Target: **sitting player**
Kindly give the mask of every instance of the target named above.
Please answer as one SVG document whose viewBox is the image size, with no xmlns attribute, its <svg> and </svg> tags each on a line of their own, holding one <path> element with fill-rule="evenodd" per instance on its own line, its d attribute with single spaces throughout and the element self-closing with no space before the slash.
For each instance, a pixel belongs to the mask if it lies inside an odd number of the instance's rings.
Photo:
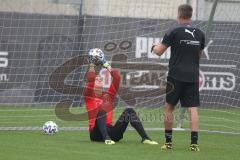
<svg viewBox="0 0 240 160">
<path fill-rule="evenodd" d="M 89 53 L 89 68 L 87 74 L 86 73 L 87 83 L 84 92 L 85 101 L 85 105 L 88 113 L 90 137 L 91 141 L 104 142 L 109 145 L 115 144 L 115 143 L 123 138 L 123 135 L 129 123 L 138 133 L 141 136 L 143 144 L 159 144 L 156 142 L 151 140 L 144 130 L 143 126 L 138 117 L 136 113 L 132 108 L 128 108 L 124 110 L 115 124 L 116 125 L 112 125 L 112 117 L 113 103 L 114 99 L 119 87 L 120 79 L 120 75 L 116 70 L 112 69 L 110 65 L 105 60 L 103 52 L 99 49 L 91 49 Z M 109 71 L 113 79 L 109 88 L 103 93 L 103 82 L 100 76 L 96 75 L 94 67 L 96 65 L 101 65 Z M 99 52 L 101 56 L 94 56 L 95 52 Z"/>
</svg>

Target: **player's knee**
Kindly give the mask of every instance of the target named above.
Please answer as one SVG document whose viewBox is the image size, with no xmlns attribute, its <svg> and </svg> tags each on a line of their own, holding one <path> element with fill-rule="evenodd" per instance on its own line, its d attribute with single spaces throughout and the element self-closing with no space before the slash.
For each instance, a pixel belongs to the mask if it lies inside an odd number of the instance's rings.
<svg viewBox="0 0 240 160">
<path fill-rule="evenodd" d="M 198 117 L 192 117 L 190 121 L 191 121 L 192 124 L 198 124 L 199 122 L 199 121 Z"/>
<path fill-rule="evenodd" d="M 129 114 L 136 114 L 136 113 L 133 108 L 127 108 L 127 110 L 126 108 L 124 112 L 127 112 Z"/>
<path fill-rule="evenodd" d="M 165 112 L 163 116 L 164 116 L 164 121 L 170 123 L 174 122 L 173 121 L 173 115 L 170 111 L 170 113 Z"/>
<path fill-rule="evenodd" d="M 169 112 L 172 113 L 173 112 L 175 108 L 174 107 L 176 106 L 169 103 L 166 103 L 165 106 L 165 112 Z"/>
<path fill-rule="evenodd" d="M 173 114 L 174 113 L 170 110 L 165 110 L 164 113 L 164 117 L 171 117 Z"/>
<path fill-rule="evenodd" d="M 137 115 L 133 108 L 129 108 L 125 109 L 125 110 L 123 114 L 126 116 L 124 116 L 125 120 L 125 122 L 130 122 L 130 123 L 134 121 L 136 121 L 137 117 Z"/>
<path fill-rule="evenodd" d="M 133 110 L 135 109 L 130 108 L 126 108 L 123 112 L 123 115 L 127 115 L 125 116 L 130 115 L 136 114 L 137 113 Z"/>
</svg>

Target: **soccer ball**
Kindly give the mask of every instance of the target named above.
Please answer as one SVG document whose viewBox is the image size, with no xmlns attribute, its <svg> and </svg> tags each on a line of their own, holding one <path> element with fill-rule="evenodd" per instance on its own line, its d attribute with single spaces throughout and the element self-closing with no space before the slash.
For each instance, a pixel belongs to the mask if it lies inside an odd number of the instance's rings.
<svg viewBox="0 0 240 160">
<path fill-rule="evenodd" d="M 46 124 L 45 122 L 42 128 L 42 129 L 45 134 L 52 135 L 58 132 L 58 127 L 56 123 L 52 121 L 47 121 Z"/>
<path fill-rule="evenodd" d="M 89 55 L 92 59 L 91 60 L 95 65 L 99 65 L 100 64 L 102 59 L 104 59 L 104 54 L 102 50 L 98 48 L 92 48 L 94 49 L 90 49 L 89 54 Z"/>
</svg>

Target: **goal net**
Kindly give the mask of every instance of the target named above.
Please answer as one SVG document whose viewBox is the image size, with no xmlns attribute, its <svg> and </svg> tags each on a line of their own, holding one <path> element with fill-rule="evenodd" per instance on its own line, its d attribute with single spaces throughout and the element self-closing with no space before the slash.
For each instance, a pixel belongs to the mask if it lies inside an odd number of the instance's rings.
<svg viewBox="0 0 240 160">
<path fill-rule="evenodd" d="M 201 130 L 231 133 L 240 133 L 239 121 L 240 117 L 239 87 L 240 43 L 240 21 L 239 12 L 240 0 L 217 1 L 215 9 L 213 0 L 177 0 L 173 1 L 157 0 L 118 0 L 28 0 L 10 1 L 0 0 L 0 32 L 1 36 L 0 43 L 0 130 L 38 130 L 45 121 L 54 120 L 62 129 L 80 129 L 87 126 L 84 103 L 83 90 L 85 83 L 84 77 L 87 70 L 86 56 L 89 49 L 94 48 L 101 48 L 112 66 L 121 72 L 121 84 L 116 101 L 115 118 L 126 107 L 134 107 L 137 111 L 146 128 L 153 129 L 162 129 L 162 110 L 165 99 L 166 76 L 170 52 L 169 48 L 163 56 L 158 57 L 150 53 L 151 43 L 160 42 L 166 31 L 171 27 L 176 24 L 177 8 L 180 4 L 189 3 L 193 6 L 194 11 L 193 18 L 193 23 L 205 32 L 207 41 L 204 55 L 201 60 L 200 68 L 199 87 L 201 100 L 200 117 L 200 126 Z M 100 75 L 104 77 L 104 84 L 107 89 L 111 80 L 109 74 L 104 70 L 100 70 Z M 183 120 L 183 128 L 188 128 L 188 115 Z M 178 109 L 175 115 L 178 120 Z"/>
</svg>

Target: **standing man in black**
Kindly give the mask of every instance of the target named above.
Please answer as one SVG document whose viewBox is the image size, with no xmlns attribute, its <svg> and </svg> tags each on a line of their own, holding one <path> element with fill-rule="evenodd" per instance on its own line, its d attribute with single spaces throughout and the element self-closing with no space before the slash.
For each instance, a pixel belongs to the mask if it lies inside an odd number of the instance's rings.
<svg viewBox="0 0 240 160">
<path fill-rule="evenodd" d="M 182 107 L 187 107 L 190 116 L 191 136 L 191 140 L 190 151 L 200 151 L 198 144 L 198 131 L 199 123 L 198 110 L 197 110 L 200 105 L 199 94 L 199 60 L 205 45 L 205 37 L 203 32 L 199 29 L 193 26 L 191 23 L 192 12 L 193 10 L 191 6 L 187 4 L 183 4 L 178 7 L 178 25 L 168 31 L 163 38 L 162 42 L 158 44 L 153 44 L 152 51 L 157 55 L 161 56 L 165 52 L 168 47 L 171 47 L 171 54 L 169 64 L 169 70 L 167 79 L 168 83 L 173 85 L 173 90 L 167 93 L 166 98 L 166 103 L 164 113 L 164 119 L 165 133 L 166 143 L 162 147 L 162 149 L 172 149 L 172 139 L 173 117 L 173 113 L 175 105 L 180 101 Z M 169 89 L 169 85 L 167 85 L 166 91 L 170 90 Z"/>
</svg>

